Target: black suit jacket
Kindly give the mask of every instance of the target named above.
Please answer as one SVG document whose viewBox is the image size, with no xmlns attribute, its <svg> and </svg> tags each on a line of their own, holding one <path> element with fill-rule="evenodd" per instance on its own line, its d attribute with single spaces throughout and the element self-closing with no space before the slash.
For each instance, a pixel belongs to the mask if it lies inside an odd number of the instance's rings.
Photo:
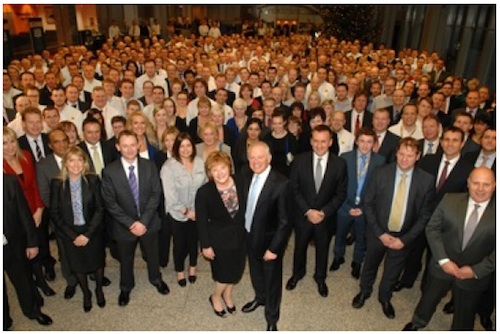
<svg viewBox="0 0 500 334">
<path fill-rule="evenodd" d="M 410 186 L 406 212 L 404 221 L 400 232 L 389 232 L 388 225 L 394 194 L 394 188 L 396 177 L 397 166 L 394 161 L 393 163 L 379 167 L 374 171 L 368 182 L 365 198 L 364 207 L 365 218 L 367 223 L 368 230 L 377 238 L 386 233 L 399 237 L 406 246 L 415 240 L 423 231 L 432 212 L 432 202 L 434 195 L 434 186 L 435 178 L 430 174 L 419 168 L 414 168 Z"/>
<path fill-rule="evenodd" d="M 419 149 L 421 153 L 421 157 L 423 158 L 426 151 L 427 151 L 427 147 L 424 147 L 425 141 L 425 139 L 421 139 L 417 141 L 419 142 L 418 143 Z M 443 151 L 441 145 L 440 147 L 440 143 L 438 140 L 437 144 L 438 146 L 434 154 L 442 154 Z"/>
<path fill-rule="evenodd" d="M 457 108 L 451 111 L 452 122 L 453 120 L 453 123 L 457 115 L 461 112 L 463 112 L 467 110 L 465 107 L 463 108 Z M 473 117 L 475 118 L 478 114 L 488 113 L 482 109 L 478 107 L 476 113 Z"/>
<path fill-rule="evenodd" d="M 395 113 L 394 106 L 390 106 L 385 108 L 386 109 L 389 111 L 390 115 L 391 123 L 390 121 L 390 126 L 394 125 L 398 123 L 400 123 L 399 122 L 401 118 L 401 116 L 402 108 L 397 115 L 396 117 L 394 114 Z"/>
<path fill-rule="evenodd" d="M 228 95 L 228 97 L 226 101 L 226 104 L 232 108 L 233 102 L 235 101 L 236 97 L 235 93 L 231 91 L 226 89 L 226 91 Z M 211 90 L 213 91 L 208 92 L 207 96 L 213 100 L 215 101 L 216 90 Z"/>
<path fill-rule="evenodd" d="M 201 248 L 206 248 L 213 247 L 216 252 L 219 249 L 228 250 L 241 249 L 244 245 L 244 241 L 246 237 L 245 222 L 245 211 L 246 207 L 245 194 L 245 185 L 240 174 L 233 176 L 237 192 L 239 207 L 237 214 L 232 218 L 228 212 L 213 181 L 206 183 L 198 190 L 195 201 L 196 221 Z"/>
<path fill-rule="evenodd" d="M 452 122 L 452 119 L 451 114 L 447 114 L 443 112 L 445 111 L 439 110 L 436 115 L 440 122 L 443 128 L 446 128 L 450 126 Z"/>
<path fill-rule="evenodd" d="M 442 199 L 446 193 L 464 192 L 467 191 L 467 180 L 468 176 L 474 167 L 470 162 L 461 157 L 449 174 L 445 182 L 436 194 L 432 207 L 434 209 Z M 443 154 L 436 154 L 424 156 L 418 163 L 418 167 L 431 174 L 435 177 L 436 183 L 440 176 L 438 174 L 441 161 Z"/>
<path fill-rule="evenodd" d="M 364 113 L 363 120 L 361 126 L 362 127 L 370 128 L 371 129 L 373 125 L 372 124 L 373 114 L 370 112 L 365 110 Z M 345 113 L 346 122 L 345 127 L 345 129 L 351 132 L 353 132 L 351 129 L 351 125 L 353 114 L 353 110 L 350 110 Z M 356 117 L 356 115 L 353 116 Z"/>
<path fill-rule="evenodd" d="M 461 151 L 461 154 L 465 155 L 466 154 L 472 152 L 480 151 L 482 147 L 471 139 L 471 136 L 469 136 L 465 142 L 465 143 Z"/>
<path fill-rule="evenodd" d="M 3 173 L 3 233 L 11 246 L 18 251 L 22 251 L 23 256 L 25 256 L 24 249 L 38 246 L 39 244 L 35 228 L 35 224 L 29 207 L 18 180 L 16 176 Z"/>
<path fill-rule="evenodd" d="M 257 200 L 250 232 L 248 238 L 249 248 L 253 251 L 256 258 L 262 258 L 267 249 L 281 257 L 286 247 L 291 230 L 291 224 L 289 215 L 290 211 L 289 184 L 287 179 L 281 174 L 272 169 L 267 179 Z M 244 178 L 245 188 L 245 202 L 246 202 L 253 175 L 252 171 L 247 169 L 242 172 Z"/>
<path fill-rule="evenodd" d="M 36 172 L 37 182 L 39 189 L 40 194 L 45 207 L 50 207 L 50 186 L 52 179 L 56 177 L 59 174 L 60 170 L 55 158 L 54 153 L 51 154 L 39 161 L 36 166 Z"/>
<path fill-rule="evenodd" d="M 304 214 L 310 209 L 322 210 L 326 216 L 324 222 L 335 216 L 337 210 L 346 199 L 347 191 L 347 166 L 345 160 L 330 153 L 328 157 L 327 167 L 318 193 L 316 193 L 313 168 L 313 152 L 309 151 L 296 156 L 292 164 L 290 179 L 294 200 L 295 214 L 296 219 L 307 219 Z"/>
<path fill-rule="evenodd" d="M 463 233 L 469 197 L 467 193 L 459 193 L 457 194 L 446 194 L 434 212 L 426 228 L 426 234 L 430 249 L 433 257 L 429 265 L 429 270 L 432 275 L 440 279 L 452 281 L 461 289 L 472 291 L 486 290 L 491 278 L 491 274 L 495 269 L 496 240 L 495 223 L 495 196 L 491 199 L 466 247 L 462 251 Z M 471 266 L 476 278 L 461 280 L 457 279 L 445 273 L 439 265 L 438 261 L 446 258 L 450 259 L 460 267 L 466 265 Z"/>
<path fill-rule="evenodd" d="M 51 91 L 45 86 L 39 90 L 40 96 L 39 102 L 41 105 L 52 106 L 54 105 L 54 103 L 51 98 Z"/>
<path fill-rule="evenodd" d="M 124 171 L 121 159 L 116 160 L 110 164 L 103 170 L 102 185 L 102 195 L 106 210 L 109 214 L 111 226 L 111 235 L 114 240 L 136 240 L 136 236 L 129 231 L 130 226 L 137 220 L 138 220 L 147 227 L 147 233 L 157 233 L 160 228 L 160 220 L 157 211 L 162 191 L 161 183 L 156 166 L 152 161 L 137 157 L 138 170 L 140 217 L 136 207 L 131 189 L 128 182 L 128 174 Z"/>
<path fill-rule="evenodd" d="M 387 131 L 385 135 L 384 139 L 377 153 L 385 157 L 386 158 L 386 162 L 389 163 L 395 160 L 395 155 L 397 146 L 401 138 L 391 132 Z"/>
<path fill-rule="evenodd" d="M 26 134 L 18 138 L 20 148 L 26 150 L 28 150 L 32 155 L 35 160 L 36 153 L 32 150 L 27 138 Z M 43 148 L 45 155 L 45 157 L 52 153 L 52 151 L 48 145 L 49 141 L 48 135 L 44 133 L 41 133 L 41 136 L 43 144 Z"/>
<path fill-rule="evenodd" d="M 466 153 L 462 158 L 468 161 L 474 166 L 481 152 L 481 150 L 476 150 L 478 151 L 474 151 Z M 495 160 L 491 168 L 492 170 L 495 174 L 496 176 L 496 157 Z"/>
<path fill-rule="evenodd" d="M 106 142 L 102 141 L 100 142 L 101 146 L 102 153 L 103 159 L 103 168 L 109 164 L 117 158 L 116 155 L 116 151 L 113 150 L 111 145 Z M 92 153 L 88 151 L 87 145 L 86 144 L 84 140 L 77 145 L 86 153 L 89 160 L 90 171 L 94 173 L 95 173 L 95 167 L 92 158 Z"/>
</svg>

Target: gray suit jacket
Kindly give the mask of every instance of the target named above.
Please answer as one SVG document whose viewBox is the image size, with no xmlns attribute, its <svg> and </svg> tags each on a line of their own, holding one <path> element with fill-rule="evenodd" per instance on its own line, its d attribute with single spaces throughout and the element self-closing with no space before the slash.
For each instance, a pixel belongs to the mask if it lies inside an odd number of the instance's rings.
<svg viewBox="0 0 500 334">
<path fill-rule="evenodd" d="M 495 269 L 495 259 L 496 255 L 495 248 L 496 243 L 495 222 L 495 197 L 492 197 L 482 216 L 476 229 L 464 250 L 462 250 L 463 232 L 469 197 L 467 193 L 450 193 L 445 195 L 433 214 L 426 228 L 426 234 L 433 258 L 430 263 L 430 273 L 439 279 L 452 280 L 462 289 L 471 291 L 484 290 L 488 287 L 491 274 Z M 457 279 L 445 273 L 437 261 L 448 258 L 459 266 L 470 265 L 477 278 L 462 280 Z"/>
<path fill-rule="evenodd" d="M 102 185 L 102 194 L 106 210 L 109 214 L 111 226 L 111 235 L 114 240 L 135 240 L 136 236 L 131 233 L 129 229 L 132 224 L 138 220 L 147 227 L 147 233 L 154 233 L 159 231 L 160 225 L 160 219 L 157 211 L 162 191 L 160 179 L 155 165 L 152 161 L 138 157 L 139 209 L 137 210 L 131 188 L 128 182 L 128 176 L 124 171 L 121 159 L 116 160 L 110 164 L 103 170 Z"/>
<path fill-rule="evenodd" d="M 50 186 L 51 180 L 57 176 L 60 170 L 56 161 L 53 152 L 38 162 L 36 166 L 36 171 L 37 181 L 39 189 L 40 194 L 45 207 L 49 207 L 50 201 Z"/>
</svg>

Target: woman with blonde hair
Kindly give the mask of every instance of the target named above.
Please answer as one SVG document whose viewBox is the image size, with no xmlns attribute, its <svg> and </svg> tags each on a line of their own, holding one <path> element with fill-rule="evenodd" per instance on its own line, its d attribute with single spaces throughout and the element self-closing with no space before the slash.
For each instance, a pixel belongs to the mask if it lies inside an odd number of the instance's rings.
<svg viewBox="0 0 500 334">
<path fill-rule="evenodd" d="M 233 103 L 234 116 L 227 121 L 226 126 L 233 131 L 237 139 L 240 135 L 241 131 L 247 126 L 248 116 L 246 115 L 247 105 L 244 99 L 238 97 Z"/>
<path fill-rule="evenodd" d="M 139 145 L 138 147 L 139 155 L 140 157 L 154 161 L 158 151 L 157 147 L 158 143 L 153 127 L 147 116 L 141 111 L 133 111 L 129 116 L 126 125 L 126 129 L 131 131 L 137 136 Z"/>
<path fill-rule="evenodd" d="M 197 227 L 203 256 L 211 262 L 212 278 L 215 282 L 215 289 L 208 299 L 215 314 L 220 317 L 226 317 L 226 309 L 231 315 L 237 311 L 232 298 L 232 292 L 235 284 L 239 282 L 242 276 L 245 265 L 246 244 L 245 215 L 244 184 L 240 177 L 231 175 L 232 165 L 230 156 L 223 152 L 212 152 L 206 160 L 205 167 L 210 180 L 197 191 L 195 203 L 197 218 Z"/>
<path fill-rule="evenodd" d="M 199 98 L 197 105 L 198 109 L 198 115 L 190 121 L 189 128 L 189 133 L 195 142 L 196 143 L 200 143 L 202 141 L 198 134 L 200 129 L 203 125 L 211 120 L 210 112 L 212 107 L 210 100 L 205 95 Z"/>
<path fill-rule="evenodd" d="M 189 96 L 187 91 L 183 90 L 177 94 L 177 97 L 175 101 L 176 103 L 176 115 L 182 125 L 182 131 L 179 128 L 179 131 L 183 132 L 188 128 L 188 125 L 186 121 L 187 113 L 188 109 L 187 109 L 189 101 Z"/>
<path fill-rule="evenodd" d="M 236 137 L 233 131 L 227 127 L 224 123 L 225 119 L 224 110 L 218 105 L 214 105 L 211 110 L 211 120 L 216 126 L 218 133 L 218 139 L 230 147 L 234 147 L 233 146 L 236 140 Z"/>
<path fill-rule="evenodd" d="M 44 206 L 39 190 L 36 178 L 35 160 L 30 151 L 21 149 L 15 131 L 5 125 L 3 128 L 3 173 L 16 176 L 20 184 L 34 220 L 38 238 L 41 240 L 46 240 L 45 234 L 41 225 Z M 56 295 L 54 291 L 48 284 L 43 273 L 41 260 L 48 255 L 39 253 L 39 255 L 30 261 L 34 276 L 36 285 L 41 289 L 45 296 L 49 296 Z"/>
<path fill-rule="evenodd" d="M 80 148 L 76 146 L 70 148 L 63 158 L 60 176 L 52 180 L 51 185 L 50 212 L 51 220 L 62 235 L 62 243 L 70 269 L 75 275 L 82 290 L 83 296 L 83 310 L 88 313 L 92 307 L 92 294 L 88 286 L 87 274 L 95 274 L 96 287 L 95 291 L 97 303 L 101 308 L 105 306 L 106 301 L 102 290 L 104 274 L 104 257 L 105 253 L 103 219 L 104 209 L 101 195 L 100 178 L 94 174 L 89 174 L 89 163 L 86 153 Z"/>
<path fill-rule="evenodd" d="M 200 129 L 199 136 L 204 140 L 200 143 L 196 144 L 196 148 L 197 156 L 203 159 L 204 163 L 206 161 L 208 156 L 213 152 L 224 152 L 229 155 L 231 154 L 231 147 L 223 143 L 219 138 L 217 127 L 214 122 L 206 122 Z"/>
</svg>

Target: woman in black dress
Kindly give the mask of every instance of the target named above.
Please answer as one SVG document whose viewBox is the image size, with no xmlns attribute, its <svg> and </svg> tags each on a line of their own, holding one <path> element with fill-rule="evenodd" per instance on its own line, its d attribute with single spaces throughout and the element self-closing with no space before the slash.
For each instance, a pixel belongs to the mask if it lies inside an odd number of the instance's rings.
<svg viewBox="0 0 500 334">
<path fill-rule="evenodd" d="M 51 219 L 64 236 L 63 245 L 69 264 L 69 268 L 75 275 L 82 290 L 84 298 L 83 308 L 86 313 L 92 308 L 91 298 L 92 294 L 88 286 L 87 275 L 95 272 L 96 284 L 96 297 L 99 307 L 105 307 L 105 300 L 102 288 L 105 249 L 104 245 L 103 222 L 103 206 L 100 189 L 100 180 L 98 176 L 93 174 L 87 174 L 89 167 L 88 159 L 83 150 L 75 146 L 70 148 L 63 159 L 61 172 L 59 177 L 54 179 L 51 184 L 51 192 L 50 207 Z"/>
<path fill-rule="evenodd" d="M 232 297 L 232 292 L 235 284 L 241 279 L 245 265 L 245 239 L 246 235 L 245 226 L 245 211 L 244 188 L 242 180 L 238 177 L 231 175 L 232 166 L 230 157 L 225 153 L 216 151 L 211 153 L 208 157 L 205 165 L 210 181 L 204 185 L 198 190 L 195 202 L 199 237 L 203 255 L 207 259 L 211 261 L 212 277 L 216 284 L 214 291 L 209 297 L 209 301 L 216 315 L 222 317 L 226 316 L 225 305 L 228 312 L 232 314 L 236 312 Z"/>
</svg>

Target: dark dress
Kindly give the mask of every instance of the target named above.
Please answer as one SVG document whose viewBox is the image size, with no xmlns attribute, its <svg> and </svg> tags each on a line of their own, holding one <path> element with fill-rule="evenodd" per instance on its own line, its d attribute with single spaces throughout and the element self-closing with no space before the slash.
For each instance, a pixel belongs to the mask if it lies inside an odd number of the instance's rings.
<svg viewBox="0 0 500 334">
<path fill-rule="evenodd" d="M 71 271 L 75 273 L 91 273 L 99 269 L 104 267 L 104 261 L 105 249 L 104 244 L 103 215 L 104 211 L 100 188 L 100 180 L 98 176 L 91 174 L 80 178 L 81 186 L 83 214 L 85 220 L 85 224 L 81 226 L 74 225 L 74 217 L 71 198 L 70 180 L 63 181 L 59 179 L 53 179 L 51 183 L 51 192 L 50 208 L 51 220 L 64 237 L 63 244 Z M 74 239 L 81 233 L 90 239 L 86 246 L 78 247 L 73 244 Z"/>
<path fill-rule="evenodd" d="M 282 138 L 275 138 L 270 132 L 263 140 L 269 145 L 272 156 L 271 166 L 275 170 L 279 172 L 288 178 L 290 174 L 290 165 L 293 160 L 293 158 L 297 153 L 296 140 L 292 134 L 288 133 Z"/>
<path fill-rule="evenodd" d="M 246 248 L 245 211 L 246 201 L 244 195 L 244 187 L 242 179 L 237 176 L 233 176 L 234 186 L 225 192 L 221 194 L 213 181 L 208 182 L 198 190 L 195 203 L 197 220 L 197 225 L 201 247 L 206 248 L 212 247 L 216 257 L 211 261 L 212 275 L 213 280 L 220 283 L 235 284 L 241 279 L 245 265 Z"/>
</svg>

